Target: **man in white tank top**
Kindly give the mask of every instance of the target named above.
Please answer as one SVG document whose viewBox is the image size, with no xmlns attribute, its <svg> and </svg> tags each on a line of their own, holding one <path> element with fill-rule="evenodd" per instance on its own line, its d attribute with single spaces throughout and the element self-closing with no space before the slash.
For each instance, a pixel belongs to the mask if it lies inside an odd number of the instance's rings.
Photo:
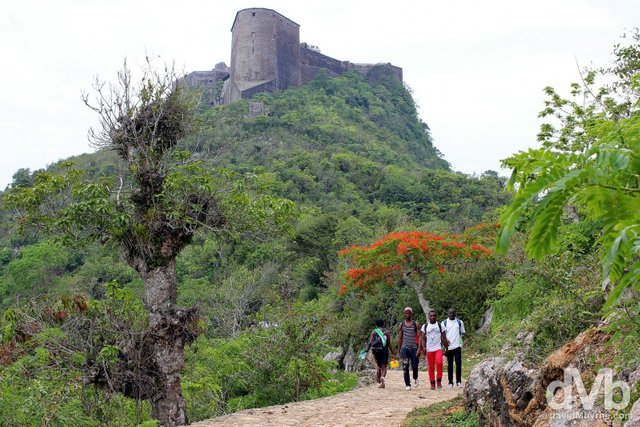
<svg viewBox="0 0 640 427">
<path fill-rule="evenodd" d="M 398 353 L 402 361 L 404 374 L 405 390 L 411 390 L 411 385 L 409 371 L 409 364 L 412 367 L 414 383 L 414 387 L 418 387 L 418 358 L 417 354 L 418 350 L 419 336 L 420 325 L 412 319 L 413 311 L 411 307 L 405 307 L 404 312 L 405 319 L 399 327 Z"/>
</svg>

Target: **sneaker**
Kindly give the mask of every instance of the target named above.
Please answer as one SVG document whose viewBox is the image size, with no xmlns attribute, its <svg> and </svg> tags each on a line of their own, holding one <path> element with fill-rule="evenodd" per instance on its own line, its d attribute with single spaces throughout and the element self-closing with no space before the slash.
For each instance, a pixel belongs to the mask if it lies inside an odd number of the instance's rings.
<svg viewBox="0 0 640 427">
<path fill-rule="evenodd" d="M 410 391 L 411 390 L 411 386 L 407 386 L 406 385 L 405 390 Z"/>
<path fill-rule="evenodd" d="M 442 388 L 442 384 L 440 380 L 438 380 L 437 383 L 437 388 L 440 389 Z"/>
<path fill-rule="evenodd" d="M 436 385 L 435 382 L 431 382 L 430 388 L 431 390 L 435 390 L 436 389 Z"/>
<path fill-rule="evenodd" d="M 453 388 L 453 384 L 451 383 L 449 383 L 448 386 L 448 388 Z"/>
<path fill-rule="evenodd" d="M 385 388 L 385 379 L 383 378 L 382 377 L 379 385 L 379 388 Z"/>
<path fill-rule="evenodd" d="M 457 385 L 458 388 L 462 388 L 462 383 L 458 382 Z"/>
<path fill-rule="evenodd" d="M 417 387 L 419 386 L 418 381 L 418 379 L 415 379 L 414 382 L 414 387 L 418 388 Z"/>
</svg>

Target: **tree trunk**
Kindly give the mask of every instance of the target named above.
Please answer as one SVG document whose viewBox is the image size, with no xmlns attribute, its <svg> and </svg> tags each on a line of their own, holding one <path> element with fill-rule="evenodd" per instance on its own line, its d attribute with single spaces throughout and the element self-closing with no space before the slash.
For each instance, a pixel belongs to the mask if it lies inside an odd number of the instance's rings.
<svg viewBox="0 0 640 427">
<path fill-rule="evenodd" d="M 431 309 L 429 301 L 425 297 L 422 288 L 425 283 L 425 279 L 421 277 L 420 283 L 415 282 L 409 278 L 408 274 L 404 273 L 402 279 L 405 284 L 413 289 L 418 297 L 419 302 L 422 309 L 425 315 L 428 316 L 428 314 Z"/>
<path fill-rule="evenodd" d="M 180 372 L 185 363 L 184 350 L 185 345 L 184 322 L 185 314 L 176 308 L 177 292 L 175 261 L 171 261 L 167 266 L 156 268 L 148 272 L 143 273 L 144 287 L 144 303 L 149 312 L 149 328 L 150 348 L 157 373 L 157 390 L 151 398 L 152 410 L 152 417 L 160 421 L 163 426 L 170 427 L 187 424 L 186 409 L 186 402 L 181 392 Z"/>
</svg>

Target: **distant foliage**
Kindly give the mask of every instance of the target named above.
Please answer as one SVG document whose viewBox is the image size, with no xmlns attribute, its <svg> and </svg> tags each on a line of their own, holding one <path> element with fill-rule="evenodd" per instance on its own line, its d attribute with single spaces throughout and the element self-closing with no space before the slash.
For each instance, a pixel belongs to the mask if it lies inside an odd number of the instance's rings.
<svg viewBox="0 0 640 427">
<path fill-rule="evenodd" d="M 513 170 L 509 186 L 516 189 L 515 199 L 502 216 L 503 227 L 498 243 L 499 249 L 505 251 L 513 232 L 526 226 L 531 230 L 526 252 L 537 260 L 557 246 L 559 228 L 567 209 L 575 209 L 580 216 L 599 224 L 601 228 L 600 243 L 604 277 L 614 286 L 609 300 L 614 303 L 626 288 L 640 289 L 640 180 L 640 114 L 640 32 L 636 29 L 623 44 L 615 46 L 613 67 L 597 70 L 584 70 L 582 84 L 573 84 L 570 98 L 561 97 L 553 88 L 545 88 L 548 99 L 540 116 L 552 120 L 542 126 L 538 138 L 543 147 L 519 153 L 505 160 L 503 164 Z M 596 76 L 613 83 L 596 86 Z"/>
<path fill-rule="evenodd" d="M 133 130 L 154 114 L 169 126 L 175 117 L 172 105 L 184 100 L 172 94 L 167 110 L 155 108 L 153 87 L 146 90 L 139 116 L 124 114 L 121 133 L 93 135 L 125 157 L 119 162 L 115 151 L 103 150 L 58 163 L 42 171 L 19 170 L 3 197 L 0 231 L 0 311 L 5 313 L 1 333 L 4 346 L 0 348 L 0 396 L 10 394 L 13 399 L 1 401 L 0 414 L 10 414 L 15 424 L 31 418 L 66 425 L 122 425 L 149 422 L 149 404 L 126 397 L 144 398 L 151 375 L 143 370 L 149 355 L 137 345 L 145 340 L 146 316 L 141 311 L 145 283 L 125 255 L 147 256 L 148 266 L 158 266 L 175 256 L 176 309 L 189 342 L 202 331 L 202 337 L 185 349 L 187 358 L 181 381 L 190 421 L 248 408 L 328 395 L 356 386 L 356 376 L 335 370 L 337 363 L 321 360 L 326 353 L 361 347 L 373 321 L 381 316 L 391 326 L 407 304 L 418 306 L 418 296 L 411 287 L 382 285 L 362 298 L 354 292 L 335 298 L 345 266 L 337 253 L 340 248 L 368 247 L 393 232 L 430 229 L 432 236 L 458 232 L 482 221 L 492 222 L 498 208 L 509 200 L 504 178 L 491 171 L 472 177 L 453 172 L 433 145 L 427 124 L 419 120 L 411 92 L 382 68 L 375 67 L 367 76 L 353 72 L 332 79 L 321 73 L 312 84 L 273 94 L 258 94 L 254 100 L 264 102 L 265 116 L 248 117 L 246 101 L 217 107 L 199 106 L 195 118 L 167 132 L 144 125 L 133 151 L 126 151 Z M 436 309 L 455 302 L 466 319 L 476 319 L 499 273 L 491 261 L 477 265 L 464 259 L 465 248 L 473 259 L 493 243 L 448 238 L 443 240 L 463 244 L 458 260 L 446 259 L 448 247 L 421 267 L 426 274 L 446 267 L 448 275 L 430 274 L 429 295 Z M 397 244 L 391 251 L 394 257 L 424 259 L 419 236 L 406 233 L 400 255 Z M 466 305 L 448 297 L 448 287 L 477 299 Z M 77 296 L 87 302 L 87 312 L 64 308 Z M 40 331 L 23 339 L 20 331 L 28 331 L 29 318 L 34 318 Z M 60 319 L 42 318 L 42 309 L 51 304 Z M 161 230 L 170 230 L 176 238 L 169 243 L 158 237 Z M 158 171 L 148 169 L 162 157 L 166 160 Z M 198 130 L 179 140 L 172 138 L 190 130 Z M 407 273 L 408 280 L 420 277 L 417 271 Z M 197 312 L 179 307 L 198 306 Z M 144 243 L 136 253 L 134 243 Z"/>
</svg>

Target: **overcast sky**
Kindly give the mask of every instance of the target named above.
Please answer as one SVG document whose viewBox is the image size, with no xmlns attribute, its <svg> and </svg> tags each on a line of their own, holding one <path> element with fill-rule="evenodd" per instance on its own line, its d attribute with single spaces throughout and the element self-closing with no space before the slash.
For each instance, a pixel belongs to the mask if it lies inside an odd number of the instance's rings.
<svg viewBox="0 0 640 427">
<path fill-rule="evenodd" d="M 611 49 L 624 31 L 639 25 L 640 0 L 538 0 L 534 1 L 500 0 L 418 0 L 414 1 L 344 0 L 201 1 L 119 0 L 0 0 L 0 82 L 0 189 L 5 188 L 18 168 L 38 169 L 65 157 L 92 151 L 85 136 L 89 127 L 95 124 L 96 116 L 81 103 L 81 94 L 90 90 L 95 76 L 112 82 L 125 57 L 133 67 L 142 65 L 146 54 L 174 64 L 183 71 L 208 70 L 221 60 L 229 64 L 231 37 L 230 29 L 237 11 L 249 7 L 271 8 L 300 24 L 300 41 L 319 46 L 323 54 L 342 60 L 367 63 L 388 62 L 403 68 L 405 83 L 412 89 L 422 119 L 430 126 L 435 144 L 456 171 L 479 174 L 489 169 L 499 170 L 500 160 L 515 152 L 536 146 L 537 114 L 543 107 L 542 89 L 549 84 L 567 93 L 568 84 L 579 80 L 578 66 L 609 64 Z"/>
</svg>

